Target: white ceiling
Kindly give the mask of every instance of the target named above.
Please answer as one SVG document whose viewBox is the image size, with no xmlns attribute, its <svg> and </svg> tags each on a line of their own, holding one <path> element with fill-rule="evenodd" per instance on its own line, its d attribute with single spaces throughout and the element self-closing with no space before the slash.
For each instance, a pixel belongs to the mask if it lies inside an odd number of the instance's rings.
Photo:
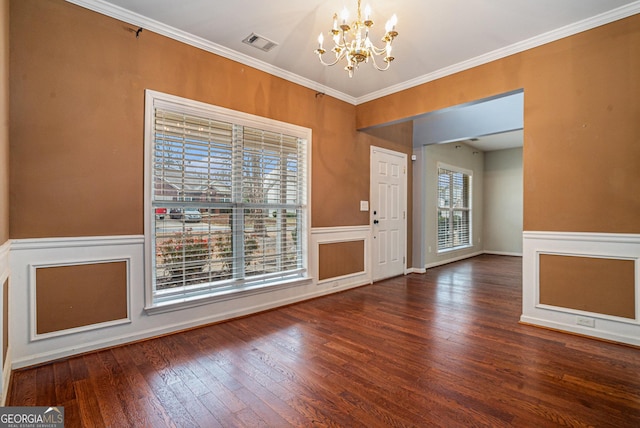
<svg viewBox="0 0 640 428">
<path fill-rule="evenodd" d="M 463 143 L 483 152 L 494 151 L 515 148 L 523 146 L 523 129 L 501 133 L 483 136 L 452 143 L 453 144 Z"/>
<path fill-rule="evenodd" d="M 632 15 L 640 13 L 640 0 L 363 0 L 361 8 L 370 3 L 374 25 L 372 32 L 376 39 L 382 36 L 385 22 L 393 13 L 397 14 L 399 35 L 393 45 L 395 60 L 387 72 L 376 71 L 368 64 L 362 64 L 351 80 L 342 66 L 326 67 L 320 65 L 313 51 L 317 46 L 317 36 L 321 31 L 326 35 L 332 24 L 332 15 L 347 6 L 353 18 L 356 8 L 357 0 L 226 0 L 67 0 L 142 28 L 147 31 L 154 31 L 276 75 L 354 104 L 358 104 L 391 93 Z M 253 32 L 275 42 L 279 45 L 267 53 L 241 42 Z"/>
</svg>

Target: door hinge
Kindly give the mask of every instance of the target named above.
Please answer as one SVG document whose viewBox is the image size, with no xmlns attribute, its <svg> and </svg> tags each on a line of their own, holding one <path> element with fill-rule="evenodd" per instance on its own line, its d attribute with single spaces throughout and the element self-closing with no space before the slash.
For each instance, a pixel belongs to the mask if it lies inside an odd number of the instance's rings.
<svg viewBox="0 0 640 428">
<path fill-rule="evenodd" d="M 406 219 L 406 211 L 403 211 L 403 219 Z"/>
</svg>

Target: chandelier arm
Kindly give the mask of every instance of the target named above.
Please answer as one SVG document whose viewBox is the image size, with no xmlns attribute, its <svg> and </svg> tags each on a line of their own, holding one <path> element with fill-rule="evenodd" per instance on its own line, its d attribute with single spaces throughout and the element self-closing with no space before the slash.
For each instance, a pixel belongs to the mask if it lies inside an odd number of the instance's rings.
<svg viewBox="0 0 640 428">
<path fill-rule="evenodd" d="M 371 51 L 376 55 L 381 55 L 386 53 L 386 46 L 383 48 L 376 47 L 376 46 L 372 44 L 370 47 Z"/>
<path fill-rule="evenodd" d="M 321 54 L 317 54 L 319 59 L 321 64 L 325 66 L 333 66 L 335 65 L 341 60 L 345 57 L 346 50 L 342 50 L 340 54 L 336 56 L 336 57 L 335 61 L 331 62 L 325 62 L 323 59 Z"/>
<path fill-rule="evenodd" d="M 348 51 L 349 49 L 349 45 L 347 41 L 346 34 L 347 32 L 343 30 L 341 34 L 342 44 L 337 44 L 338 47 L 342 48 L 342 52 Z"/>
<path fill-rule="evenodd" d="M 372 63 L 375 69 L 379 71 L 385 71 L 389 69 L 391 62 L 389 61 L 385 61 L 386 65 L 387 66 L 382 67 L 378 66 L 377 62 L 376 61 L 375 56 L 371 56 L 372 60 Z"/>
</svg>

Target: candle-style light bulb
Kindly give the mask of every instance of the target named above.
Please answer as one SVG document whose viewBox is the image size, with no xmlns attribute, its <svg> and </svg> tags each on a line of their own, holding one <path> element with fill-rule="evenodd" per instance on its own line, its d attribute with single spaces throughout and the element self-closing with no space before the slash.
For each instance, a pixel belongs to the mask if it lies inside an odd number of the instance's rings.
<svg viewBox="0 0 640 428">
<path fill-rule="evenodd" d="M 371 13 L 371 9 L 369 5 L 367 4 L 365 8 L 365 21 L 369 21 L 370 19 Z"/>
<path fill-rule="evenodd" d="M 392 26 L 391 30 L 394 30 L 397 23 L 397 16 L 395 14 L 391 17 L 390 21 Z"/>
<path fill-rule="evenodd" d="M 323 47 L 323 42 L 324 38 L 322 33 L 320 33 L 318 37 L 319 50 L 320 49 L 324 48 Z"/>
<path fill-rule="evenodd" d="M 391 19 L 386 22 L 385 27 L 385 31 L 388 36 L 392 39 L 396 36 L 397 36 L 397 32 L 395 31 L 395 27 L 397 23 L 397 18 L 395 14 L 391 17 Z"/>
<path fill-rule="evenodd" d="M 342 24 L 347 24 L 348 16 L 349 18 L 349 13 L 346 7 L 347 6 L 345 6 L 341 13 Z"/>
</svg>

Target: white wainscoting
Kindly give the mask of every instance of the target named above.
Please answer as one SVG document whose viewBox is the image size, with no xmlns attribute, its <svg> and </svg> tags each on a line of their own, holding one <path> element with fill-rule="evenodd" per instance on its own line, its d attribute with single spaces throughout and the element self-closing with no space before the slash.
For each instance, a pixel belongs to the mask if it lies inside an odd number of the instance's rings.
<svg viewBox="0 0 640 428">
<path fill-rule="evenodd" d="M 638 346 L 640 345 L 640 235 L 633 234 L 544 232 L 527 231 L 523 233 L 523 312 L 521 322 Z M 631 260 L 635 260 L 635 302 L 636 314 L 634 320 L 565 308 L 552 307 L 539 303 L 539 262 L 541 254 L 549 254 Z M 578 326 L 578 319 L 583 317 L 594 319 L 595 327 Z"/>
<path fill-rule="evenodd" d="M 364 271 L 338 277 L 325 279 L 318 281 L 318 285 L 328 285 L 330 292 L 339 291 L 363 285 L 372 283 L 372 277 L 370 247 L 371 230 L 369 226 L 348 226 L 346 227 L 335 227 L 313 228 L 311 234 L 311 244 L 312 252 L 317 255 L 313 260 L 312 266 L 310 266 L 313 277 L 318 279 L 319 275 L 318 257 L 320 245 L 345 242 L 364 241 Z"/>
<path fill-rule="evenodd" d="M 6 360 L 2 361 L 2 345 L 7 338 L 3 338 L 4 326 L 4 318 L 3 316 L 5 307 L 10 303 L 5 301 L 4 300 L 4 294 L 2 288 L 6 280 L 10 280 L 10 265 L 9 260 L 11 244 L 11 241 L 7 241 L 0 246 L 0 376 L 0 406 L 4 406 L 10 382 L 11 368 L 11 342 L 7 350 Z"/>
<path fill-rule="evenodd" d="M 276 289 L 232 299 L 210 303 L 179 310 L 150 314 L 145 312 L 144 285 L 144 239 L 143 235 L 123 236 L 22 239 L 12 241 L 6 270 L 11 272 L 10 319 L 11 369 L 16 369 L 99 349 L 131 342 L 222 321 L 255 313 L 371 283 L 371 273 L 369 257 L 370 230 L 368 226 L 349 227 L 313 229 L 310 234 L 309 257 L 310 279 L 299 286 Z M 34 335 L 33 292 L 32 273 L 35 267 L 105 262 L 111 260 L 126 260 L 128 265 L 128 292 L 129 318 L 124 322 L 98 324 L 51 335 Z M 365 240 L 365 271 L 317 283 L 318 261 L 318 246 L 322 243 L 353 241 Z M 87 287 L 91 287 L 91 278 L 87 278 Z"/>
<path fill-rule="evenodd" d="M 13 240 L 10 261 L 12 271 L 10 301 L 12 310 L 10 314 L 12 357 L 12 365 L 14 369 L 126 342 L 129 336 L 140 338 L 134 332 L 133 319 L 139 319 L 144 296 L 143 277 L 143 245 L 144 241 L 142 236 L 107 236 L 101 237 L 47 238 Z M 122 321 L 97 324 L 57 332 L 52 334 L 37 335 L 35 331 L 36 325 L 35 280 L 34 276 L 36 268 L 48 266 L 66 266 L 106 262 L 104 261 L 127 261 L 127 289 L 129 319 Z M 86 278 L 86 286 L 91 288 L 92 282 L 91 278 Z"/>
</svg>

